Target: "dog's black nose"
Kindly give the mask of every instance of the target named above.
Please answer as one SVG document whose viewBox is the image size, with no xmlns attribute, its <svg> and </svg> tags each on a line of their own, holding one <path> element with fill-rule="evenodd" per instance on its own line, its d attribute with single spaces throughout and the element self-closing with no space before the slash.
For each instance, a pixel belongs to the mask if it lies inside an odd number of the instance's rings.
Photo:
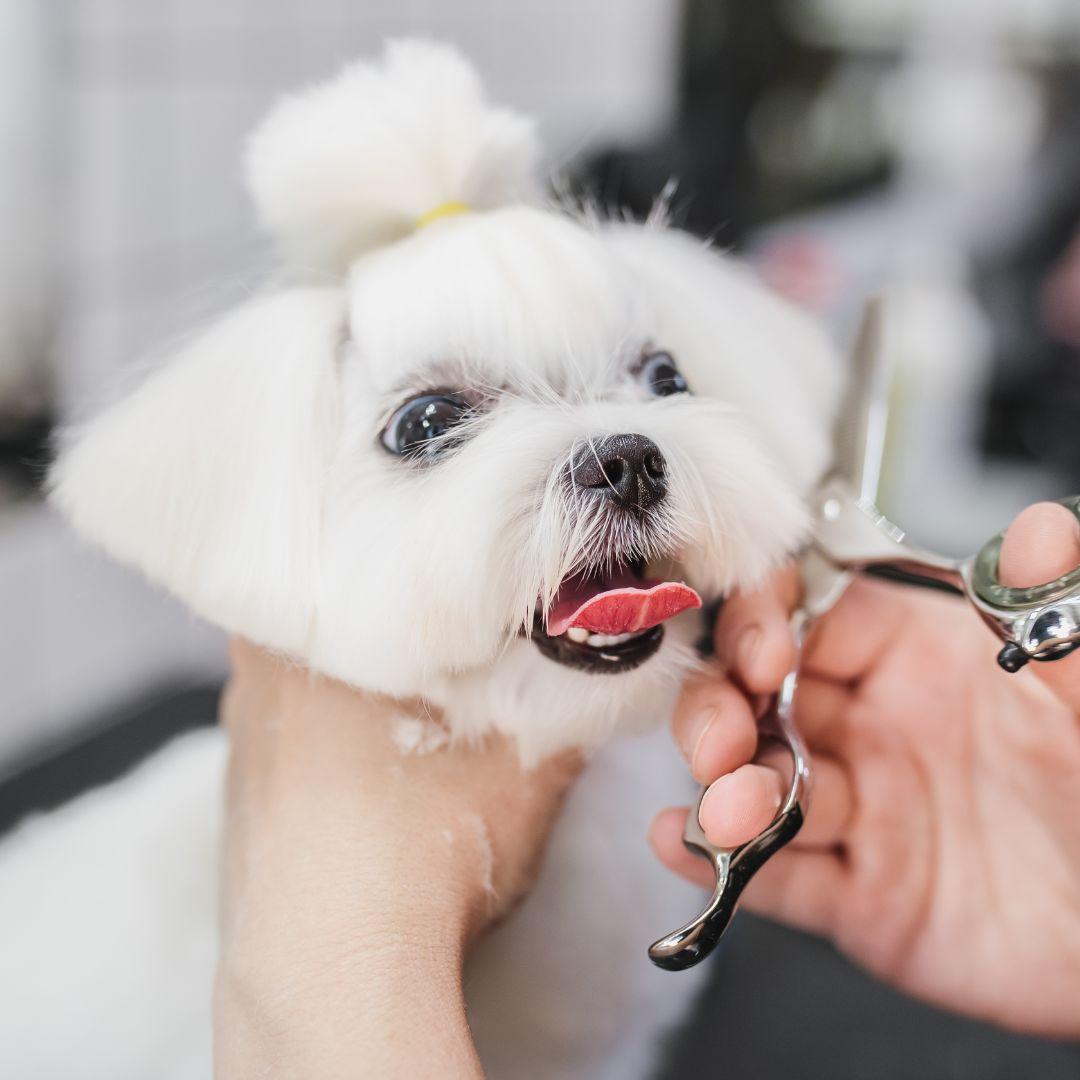
<svg viewBox="0 0 1080 1080">
<path fill-rule="evenodd" d="M 576 455 L 573 468 L 573 478 L 579 487 L 593 489 L 598 494 L 605 494 L 627 507 L 644 510 L 659 502 L 667 492 L 666 466 L 663 456 L 653 440 L 639 434 L 618 434 L 585 444 Z"/>
</svg>

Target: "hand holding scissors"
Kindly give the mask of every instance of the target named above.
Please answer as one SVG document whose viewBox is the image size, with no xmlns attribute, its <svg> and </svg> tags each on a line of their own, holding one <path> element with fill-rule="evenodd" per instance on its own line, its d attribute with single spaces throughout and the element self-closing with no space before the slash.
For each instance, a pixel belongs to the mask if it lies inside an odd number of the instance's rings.
<svg viewBox="0 0 1080 1080">
<path fill-rule="evenodd" d="M 796 640 L 801 640 L 808 622 L 823 613 L 843 595 L 860 568 L 885 565 L 910 575 L 948 582 L 962 592 L 1005 644 L 1000 657 L 1001 666 L 1014 671 L 1022 660 L 1060 658 L 1076 644 L 1075 604 L 1078 573 L 1068 573 L 1052 583 L 1032 589 L 1009 589 L 999 581 L 996 567 L 1002 539 L 994 538 L 974 559 L 956 562 L 906 546 L 900 531 L 877 512 L 873 505 L 884 418 L 879 363 L 880 309 L 872 306 L 860 336 L 852 397 L 837 438 L 836 468 L 817 492 L 815 536 L 801 563 L 805 600 L 792 619 Z M 696 812 L 689 815 L 685 840 L 688 848 L 708 858 L 715 874 L 716 890 L 703 915 L 655 944 L 649 954 L 661 966 L 676 969 L 692 965 L 708 954 L 729 922 L 743 887 L 760 866 L 799 831 L 807 807 L 809 761 L 792 721 L 792 708 L 798 662 L 783 685 L 763 730 L 788 747 L 794 764 L 790 785 L 773 822 L 753 840 L 732 849 L 711 846 L 699 827 Z M 861 602 L 857 607 L 870 638 L 878 634 L 873 607 Z M 951 604 L 941 626 L 953 626 L 956 604 Z M 902 822 L 904 813 L 918 814 L 918 806 L 895 808 Z M 1075 499 L 1065 502 L 1068 513 L 1076 514 Z M 966 643 L 971 623 L 962 623 Z M 928 684 L 940 673 L 927 671 Z"/>
</svg>

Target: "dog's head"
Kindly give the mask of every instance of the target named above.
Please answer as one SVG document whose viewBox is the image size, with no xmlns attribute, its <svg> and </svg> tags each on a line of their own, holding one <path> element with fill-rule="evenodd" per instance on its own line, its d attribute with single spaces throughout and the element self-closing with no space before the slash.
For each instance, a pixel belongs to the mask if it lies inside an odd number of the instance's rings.
<svg viewBox="0 0 1080 1080">
<path fill-rule="evenodd" d="M 378 66 L 356 65 L 328 84 L 280 105 L 255 135 L 249 156 L 251 183 L 262 217 L 280 239 L 294 270 L 319 272 L 328 283 L 267 293 L 224 317 L 139 388 L 69 439 L 52 473 L 54 496 L 77 528 L 226 628 L 362 687 L 435 700 L 462 733 L 499 727 L 516 735 L 529 757 L 562 743 L 593 741 L 630 714 L 663 710 L 688 662 L 699 619 L 689 610 L 759 576 L 793 549 L 805 524 L 802 496 L 823 467 L 838 369 L 818 330 L 720 256 L 660 224 L 606 224 L 546 207 L 532 189 L 533 138 L 527 123 L 485 103 L 470 69 L 452 51 L 402 42 Z"/>
</svg>

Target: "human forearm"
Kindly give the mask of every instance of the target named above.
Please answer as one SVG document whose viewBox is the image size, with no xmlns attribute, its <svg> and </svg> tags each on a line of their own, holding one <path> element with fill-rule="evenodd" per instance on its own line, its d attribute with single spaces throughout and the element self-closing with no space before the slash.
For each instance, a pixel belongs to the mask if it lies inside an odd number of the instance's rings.
<svg viewBox="0 0 1080 1080">
<path fill-rule="evenodd" d="M 450 746 L 425 755 L 403 755 L 391 736 L 398 707 L 317 677 L 239 642 L 233 649 L 234 672 L 222 709 L 231 744 L 227 790 L 221 950 L 215 1004 L 215 1058 L 219 1080 L 408 1076 L 472 1077 L 481 1075 L 466 1020 L 460 980 L 465 951 L 491 923 L 507 913 L 528 888 L 563 792 L 581 765 L 576 756 L 562 756 L 525 773 L 512 746 L 494 738 L 482 746 Z"/>
<path fill-rule="evenodd" d="M 410 946 L 358 951 L 344 943 L 340 953 L 325 965 L 307 962 L 275 981 L 263 974 L 254 986 L 247 977 L 222 967 L 216 991 L 217 1027 L 215 1074 L 219 1080 L 315 1077 L 325 1080 L 358 1076 L 387 1077 L 443 1076 L 457 1080 L 482 1076 L 466 1019 L 461 987 L 461 956 L 459 950 Z"/>
</svg>

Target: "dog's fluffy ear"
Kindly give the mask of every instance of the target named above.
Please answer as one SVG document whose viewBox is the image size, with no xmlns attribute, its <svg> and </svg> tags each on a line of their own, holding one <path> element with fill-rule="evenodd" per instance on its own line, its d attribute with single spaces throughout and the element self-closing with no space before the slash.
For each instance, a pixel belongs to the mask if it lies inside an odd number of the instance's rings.
<svg viewBox="0 0 1080 1080">
<path fill-rule="evenodd" d="M 222 318 L 125 398 L 81 429 L 69 433 L 50 477 L 51 496 L 78 531 L 166 587 L 212 621 L 273 648 L 301 653 L 310 628 L 316 586 L 322 493 L 337 428 L 336 353 L 344 327 L 344 294 L 336 289 L 293 289 L 255 299 Z"/>
<path fill-rule="evenodd" d="M 341 270 L 364 249 L 397 240 L 412 230 L 423 215 L 446 203 L 462 203 L 479 210 L 535 199 L 537 146 L 532 121 L 487 103 L 475 70 L 452 48 L 422 41 L 390 42 L 380 63 L 354 62 L 333 80 L 282 100 L 251 137 L 247 158 L 248 181 L 262 224 L 277 236 L 287 258 L 305 268 Z"/>
</svg>

